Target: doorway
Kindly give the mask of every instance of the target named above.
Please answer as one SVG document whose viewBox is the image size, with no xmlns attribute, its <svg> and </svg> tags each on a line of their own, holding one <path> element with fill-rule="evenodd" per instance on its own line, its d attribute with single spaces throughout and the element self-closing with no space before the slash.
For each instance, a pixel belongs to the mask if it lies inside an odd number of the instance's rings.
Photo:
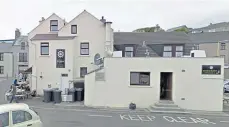
<svg viewBox="0 0 229 127">
<path fill-rule="evenodd" d="M 160 100 L 172 100 L 172 72 L 161 72 L 160 77 Z"/>
<path fill-rule="evenodd" d="M 68 94 L 66 92 L 66 88 L 69 88 L 69 81 L 68 74 L 61 74 L 61 86 L 62 94 Z"/>
</svg>

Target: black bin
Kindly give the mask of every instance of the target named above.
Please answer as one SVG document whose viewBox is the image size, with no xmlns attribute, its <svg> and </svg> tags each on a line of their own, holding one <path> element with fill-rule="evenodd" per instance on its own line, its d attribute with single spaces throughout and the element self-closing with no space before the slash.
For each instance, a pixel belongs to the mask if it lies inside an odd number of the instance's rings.
<svg viewBox="0 0 229 127">
<path fill-rule="evenodd" d="M 53 93 L 54 99 L 54 103 L 61 103 L 62 99 L 61 96 L 61 92 L 63 91 L 59 90 L 54 90 Z"/>
<path fill-rule="evenodd" d="M 75 89 L 76 93 L 75 91 L 76 95 L 76 98 L 75 96 L 77 102 L 78 101 L 83 101 L 83 88 L 77 88 Z"/>
<path fill-rule="evenodd" d="M 68 94 L 71 95 L 72 95 L 72 102 L 74 102 L 76 100 L 75 95 L 76 90 L 74 88 L 70 88 L 72 89 L 69 89 Z"/>
<path fill-rule="evenodd" d="M 43 89 L 44 95 L 44 100 L 43 101 L 47 103 L 52 101 L 52 91 L 54 90 L 50 89 Z"/>
<path fill-rule="evenodd" d="M 52 88 L 51 91 L 52 89 L 51 94 L 51 101 L 54 101 L 54 98 L 53 91 L 58 90 L 58 88 Z"/>
</svg>

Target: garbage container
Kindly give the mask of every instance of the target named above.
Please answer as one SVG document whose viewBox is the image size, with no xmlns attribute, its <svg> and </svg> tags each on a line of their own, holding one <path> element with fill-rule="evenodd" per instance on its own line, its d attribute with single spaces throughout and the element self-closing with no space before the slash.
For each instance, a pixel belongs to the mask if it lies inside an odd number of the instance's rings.
<svg viewBox="0 0 229 127">
<path fill-rule="evenodd" d="M 82 99 L 83 95 L 82 97 L 83 92 L 83 88 L 78 88 L 74 89 L 76 90 L 76 98 L 75 96 L 76 100 L 77 101 L 82 101 Z"/>
<path fill-rule="evenodd" d="M 47 102 L 45 103 L 51 102 L 52 95 L 52 91 L 54 90 L 51 89 L 43 89 L 44 95 L 44 100 L 42 101 Z"/>
<path fill-rule="evenodd" d="M 70 88 L 72 89 L 69 89 L 68 94 L 71 95 L 72 95 L 72 101 L 73 103 L 76 99 L 75 98 L 75 94 L 76 90 L 74 88 Z"/>
<path fill-rule="evenodd" d="M 62 99 L 61 98 L 61 92 L 63 91 L 59 90 L 54 90 L 53 93 L 54 99 L 54 103 L 61 103 Z"/>
<path fill-rule="evenodd" d="M 51 95 L 51 101 L 54 101 L 54 98 L 53 91 L 58 90 L 58 88 L 52 88 Z"/>
</svg>

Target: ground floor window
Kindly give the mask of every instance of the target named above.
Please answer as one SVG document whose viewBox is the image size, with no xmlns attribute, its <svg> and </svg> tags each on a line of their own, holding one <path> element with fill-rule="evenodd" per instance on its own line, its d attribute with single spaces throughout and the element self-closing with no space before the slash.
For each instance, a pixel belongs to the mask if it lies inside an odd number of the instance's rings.
<svg viewBox="0 0 229 127">
<path fill-rule="evenodd" d="M 130 72 L 130 85 L 135 85 L 146 86 L 150 86 L 150 72 Z"/>
<path fill-rule="evenodd" d="M 80 77 L 83 78 L 84 78 L 87 73 L 87 67 L 80 67 Z"/>
<path fill-rule="evenodd" d="M 0 74 L 4 74 L 4 66 L 0 66 Z"/>
</svg>

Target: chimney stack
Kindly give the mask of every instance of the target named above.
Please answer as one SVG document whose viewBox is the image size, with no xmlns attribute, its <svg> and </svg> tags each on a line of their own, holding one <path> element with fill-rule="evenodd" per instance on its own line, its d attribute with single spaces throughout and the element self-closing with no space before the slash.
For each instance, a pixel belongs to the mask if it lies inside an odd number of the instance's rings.
<svg viewBox="0 0 229 127">
<path fill-rule="evenodd" d="M 40 23 L 42 23 L 45 19 L 43 16 L 39 22 Z"/>
<path fill-rule="evenodd" d="M 15 39 L 18 39 L 21 35 L 21 33 L 19 29 L 17 28 L 16 27 L 15 34 Z"/>
<path fill-rule="evenodd" d="M 102 18 L 100 20 L 101 22 L 106 23 L 106 20 L 103 15 Z"/>
</svg>

